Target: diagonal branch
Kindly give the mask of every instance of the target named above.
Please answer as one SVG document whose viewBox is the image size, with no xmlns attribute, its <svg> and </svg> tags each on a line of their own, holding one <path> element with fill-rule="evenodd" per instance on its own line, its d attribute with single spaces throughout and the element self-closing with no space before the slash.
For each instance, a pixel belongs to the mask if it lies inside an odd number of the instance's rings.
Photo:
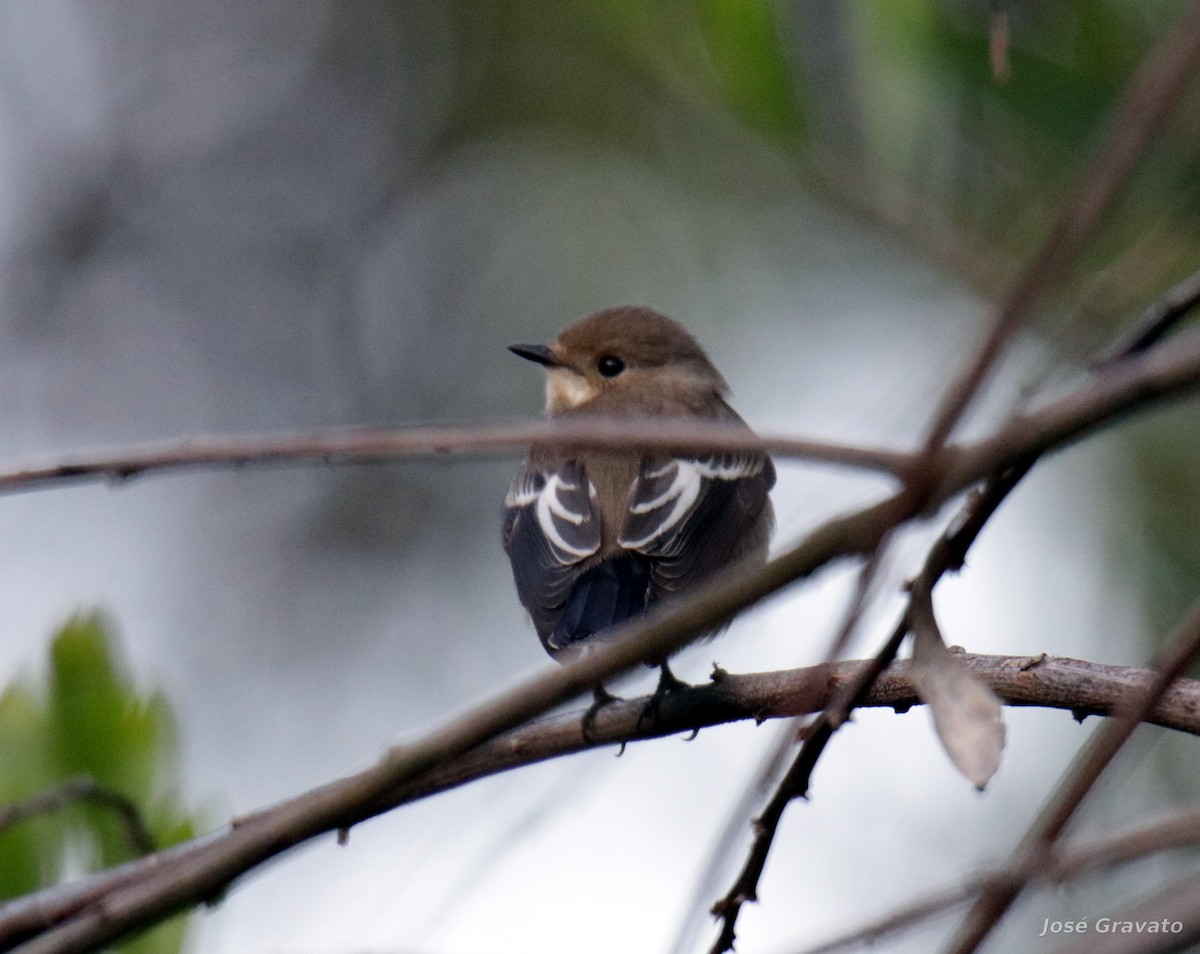
<svg viewBox="0 0 1200 954">
<path fill-rule="evenodd" d="M 789 802 L 806 795 L 813 770 L 833 735 L 891 663 L 910 628 L 911 600 L 909 608 L 870 665 L 863 665 L 857 682 L 844 686 L 809 727 L 792 767 L 782 778 L 773 797 L 754 824 L 754 838 L 745 863 L 729 892 L 713 906 L 713 913 L 721 920 L 721 928 L 709 954 L 720 954 L 731 949 L 736 935 L 736 924 L 742 905 L 754 898 L 780 821 Z M 911 585 L 915 593 L 928 597 L 945 572 L 960 569 L 972 544 L 995 512 L 1050 444 L 1041 444 L 1041 437 L 1026 441 L 1027 451 L 1010 456 L 1003 465 L 994 468 L 984 484 L 970 496 L 959 515 L 929 551 L 922 569 Z M 1130 356 L 1125 364 L 1118 364 L 1097 375 L 1075 395 L 1063 399 L 1030 418 L 1020 419 L 994 437 L 982 443 L 996 450 L 1027 429 L 1027 421 L 1037 419 L 1047 438 L 1052 432 L 1063 436 L 1082 420 L 1074 414 L 1079 406 L 1104 407 L 1105 417 L 1120 413 L 1110 399 L 1114 380 L 1126 376 L 1129 364 L 1162 360 L 1163 354 L 1154 351 L 1140 358 Z M 1090 400 L 1075 404 L 1080 393 L 1090 394 Z M 969 459 L 975 452 L 965 449 L 959 459 Z M 1175 351 L 1189 351 L 1176 345 Z"/>
<path fill-rule="evenodd" d="M 1152 822 L 1112 835 L 1055 846 L 1043 864 L 1032 869 L 1015 871 L 1008 867 L 999 867 L 937 891 L 916 902 L 894 911 L 876 921 L 807 950 L 803 954 L 829 954 L 866 946 L 929 918 L 965 904 L 984 890 L 1005 885 L 1015 879 L 1041 883 L 1062 884 L 1094 872 L 1114 868 L 1160 853 L 1200 844 L 1200 806 L 1190 805 Z M 1162 920 L 1143 916 L 1139 920 Z"/>
<path fill-rule="evenodd" d="M 1040 864 L 1110 763 L 1148 712 L 1152 711 L 1173 682 L 1200 656 L 1200 601 L 1196 602 L 1187 616 L 1167 639 L 1153 667 L 1156 676 L 1147 687 L 1129 696 L 1122 704 L 1115 718 L 1097 729 L 1080 755 L 1066 771 L 1046 804 L 1011 856 L 1011 867 L 1022 870 L 1032 870 Z M 968 954 L 976 950 L 1018 896 L 1027 879 L 1016 879 L 985 891 L 969 912 L 950 948 L 958 954 Z"/>
<path fill-rule="evenodd" d="M 709 954 L 723 954 L 733 948 L 737 919 L 745 902 L 756 900 L 758 886 L 783 813 L 792 799 L 806 797 L 812 771 L 835 732 L 894 658 L 914 622 L 914 612 L 926 608 L 932 621 L 932 591 L 945 572 L 961 570 L 967 553 L 984 526 L 1050 445 L 1027 440 L 1028 451 L 1012 456 L 1005 465 L 992 471 L 983 485 L 971 496 L 947 531 L 937 540 L 912 586 L 908 610 L 870 665 L 862 667 L 861 680 L 853 689 L 845 688 L 807 729 L 799 752 L 753 827 L 754 835 L 748 857 L 728 893 L 713 905 L 712 912 L 722 923 Z M 1136 322 L 1137 332 L 1108 360 L 1096 366 L 1091 382 L 1075 395 L 1089 394 L 1085 404 L 1094 410 L 1099 405 L 1109 407 L 1114 415 L 1120 414 L 1104 395 L 1126 374 L 1122 367 L 1160 340 L 1200 302 L 1200 289 L 1194 279 L 1174 287 L 1163 301 L 1148 309 Z M 1040 414 L 1018 418 L 989 442 L 993 454 L 1025 429 L 1032 418 L 1038 420 L 1048 438 L 1052 432 L 1064 437 L 1078 421 L 1070 399 L 1057 403 Z M 998 340 L 991 357 L 978 363 L 974 386 L 978 385 L 999 348 Z M 961 391 L 958 405 L 945 405 L 945 410 L 961 413 L 974 388 Z M 936 445 L 928 444 L 924 455 L 931 459 L 937 452 Z M 943 440 L 954 422 L 950 421 L 939 440 Z M 851 619 L 858 613 L 857 601 Z M 970 451 L 959 456 L 969 459 Z"/>
<path fill-rule="evenodd" d="M 362 775 L 348 777 L 234 823 L 229 829 L 66 885 L 0 905 L 0 948 L 8 948 L 52 925 L 87 915 L 99 904 L 106 911 L 122 891 L 164 880 L 178 886 L 186 869 L 212 863 L 215 843 L 239 841 L 248 825 L 275 827 L 278 840 L 286 839 L 300 800 L 341 800 L 340 822 L 353 825 L 377 814 L 495 774 L 583 750 L 638 739 L 649 739 L 738 720 L 779 719 L 819 711 L 861 676 L 862 662 L 842 662 L 779 672 L 723 676 L 716 681 L 667 695 L 652 716 L 645 715 L 645 699 L 624 700 L 600 709 L 585 738 L 578 711 L 531 722 L 383 792 L 373 800 L 363 799 Z M 1133 687 L 1146 685 L 1153 677 L 1149 671 L 1056 657 L 963 656 L 965 662 L 1009 704 L 1060 709 L 1074 713 L 1111 714 Z M 1178 680 L 1149 717 L 1149 722 L 1200 736 L 1200 680 Z M 862 705 L 906 710 L 919 702 L 906 662 L 891 667 L 862 700 Z M 47 935 L 45 950 L 83 950 L 83 946 L 56 948 Z"/>
<path fill-rule="evenodd" d="M 1092 362 L 1092 368 L 1101 368 L 1130 356 L 1147 351 L 1169 333 L 1200 304 L 1200 269 L 1176 284 L 1144 311 L 1126 336 Z"/>
</svg>

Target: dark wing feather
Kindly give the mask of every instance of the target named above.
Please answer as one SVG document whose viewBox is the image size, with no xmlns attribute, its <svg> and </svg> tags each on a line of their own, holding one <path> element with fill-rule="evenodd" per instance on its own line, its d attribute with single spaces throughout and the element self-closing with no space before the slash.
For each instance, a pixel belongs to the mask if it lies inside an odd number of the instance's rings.
<svg viewBox="0 0 1200 954">
<path fill-rule="evenodd" d="M 527 463 L 516 475 L 507 496 L 503 543 L 511 562 L 519 598 L 530 614 L 544 643 L 551 634 L 584 563 L 599 550 L 601 542 L 601 521 L 594 490 L 581 464 L 570 460 L 552 469 L 543 469 Z"/>
</svg>

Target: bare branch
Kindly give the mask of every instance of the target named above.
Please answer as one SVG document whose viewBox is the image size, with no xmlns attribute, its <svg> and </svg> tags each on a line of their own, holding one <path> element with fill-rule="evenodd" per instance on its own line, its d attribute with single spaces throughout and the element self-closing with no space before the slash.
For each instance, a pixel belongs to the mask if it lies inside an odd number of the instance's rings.
<svg viewBox="0 0 1200 954">
<path fill-rule="evenodd" d="M 1189 331 L 1146 353 L 1106 367 L 1074 391 L 1036 411 L 1019 417 L 992 437 L 956 451 L 944 451 L 949 460 L 948 481 L 960 487 L 959 469 L 978 474 L 980 458 L 988 458 L 1013 463 L 1073 440 L 1134 410 L 1142 399 L 1155 400 L 1162 396 L 1180 393 L 1200 387 L 1196 372 L 1200 365 L 1200 334 Z"/>
<path fill-rule="evenodd" d="M 170 886 L 179 891 L 196 877 L 195 869 L 218 864 L 228 883 L 230 855 L 242 858 L 259 838 L 269 839 L 274 854 L 293 844 L 294 828 L 309 802 L 331 819 L 324 831 L 330 833 L 401 805 L 498 773 L 589 748 L 663 736 L 732 721 L 775 719 L 822 711 L 832 699 L 860 681 L 864 662 L 845 662 L 787 671 L 747 675 L 725 675 L 711 683 L 667 695 L 653 716 L 645 716 L 645 698 L 622 701 L 600 709 L 585 739 L 578 711 L 524 725 L 394 786 L 368 791 L 369 778 L 389 765 L 342 779 L 235 822 L 230 828 L 97 875 L 0 905 L 0 949 L 23 941 L 56 924 L 93 926 L 90 930 L 50 931 L 28 951 L 87 950 L 103 942 L 92 933 L 106 913 L 123 912 L 129 893 L 152 892 Z M 1133 686 L 1147 685 L 1154 675 L 1145 670 L 1106 666 L 1059 657 L 1016 657 L 963 655 L 965 662 L 1009 704 L 1046 706 L 1072 712 L 1113 712 Z M 1200 735 L 1200 680 L 1179 680 L 1162 699 L 1147 721 Z M 919 703 L 906 662 L 889 669 L 862 700 L 862 705 L 905 710 Z"/>
<path fill-rule="evenodd" d="M 1200 305 L 1200 270 L 1175 285 L 1143 312 L 1127 335 L 1092 362 L 1092 368 L 1098 369 L 1112 363 L 1146 351 L 1165 337 L 1181 321 Z"/>
<path fill-rule="evenodd" d="M 392 430 L 328 431 L 269 437 L 195 439 L 134 447 L 0 471 L 0 494 L 87 480 L 119 482 L 152 472 L 310 462 L 361 463 L 415 458 L 500 455 L 526 448 L 530 442 L 561 442 L 583 447 L 626 447 L 675 445 L 701 449 L 762 448 L 776 455 L 906 477 L 925 459 L 920 454 L 778 436 L 756 437 L 743 431 L 670 419 L 631 421 L 599 420 L 463 427 L 416 427 Z M 1018 445 L 1039 451 L 1061 444 L 1138 406 L 1141 398 L 1130 390 L 1145 385 L 1147 399 L 1164 396 L 1196 385 L 1197 343 L 1181 338 L 1166 354 L 1156 348 L 1151 366 L 1105 367 L 1092 386 L 1015 421 L 988 441 L 964 447 L 947 447 L 937 457 L 946 481 L 961 487 L 964 479 L 979 471 L 982 457 L 1010 458 Z M 944 498 L 934 492 L 933 503 Z"/>
<path fill-rule="evenodd" d="M 720 954 L 732 948 L 741 907 L 746 901 L 754 898 L 783 812 L 790 801 L 806 795 L 812 772 L 833 735 L 856 706 L 863 704 L 893 661 L 909 629 L 912 604 L 909 608 L 870 664 L 862 665 L 855 680 L 842 686 L 819 716 L 810 724 L 791 769 L 783 776 L 771 801 L 753 827 L 753 841 L 747 860 L 729 892 L 713 906 L 713 913 L 721 919 L 720 930 L 709 954 Z M 923 568 L 912 584 L 912 589 L 929 595 L 944 573 L 960 567 L 970 546 L 999 506 L 1036 460 L 1036 455 L 1030 455 L 1001 470 L 970 496 L 957 518 L 938 539 L 927 555 Z"/>
<path fill-rule="evenodd" d="M 1045 859 L 1052 844 L 1057 839 L 1107 767 L 1147 713 L 1153 710 L 1172 683 L 1200 654 L 1200 604 L 1199 600 L 1173 634 L 1169 636 L 1154 665 L 1155 675 L 1152 681 L 1140 691 L 1131 693 L 1121 702 L 1115 718 L 1101 726 L 1063 776 L 1050 798 L 1012 855 L 1011 866 L 1019 870 L 1032 870 Z M 951 948 L 958 954 L 969 954 L 977 949 L 1022 890 L 1024 880 L 1016 880 L 985 891 L 968 914 Z"/>
<path fill-rule="evenodd" d="M 799 753 L 779 782 L 772 797 L 752 825 L 753 839 L 746 861 L 729 891 L 712 906 L 712 914 L 720 920 L 720 929 L 709 954 L 720 954 L 733 948 L 738 918 L 744 903 L 757 900 L 757 889 L 780 821 L 790 801 L 806 796 L 812 771 L 833 734 L 854 707 L 863 704 L 882 673 L 894 658 L 907 631 L 907 624 L 902 622 L 874 659 L 857 665 L 854 676 L 840 686 L 806 729 Z"/>
<path fill-rule="evenodd" d="M 1063 437 L 1083 421 L 1076 414 L 1076 401 L 1095 410 L 1101 406 L 1106 420 L 1122 413 L 1112 399 L 1130 365 L 1143 365 L 1149 359 L 1175 366 L 1163 348 L 1137 359 L 1132 351 L 1125 355 L 1126 362 L 1107 366 L 1088 385 L 1034 415 L 1019 419 L 983 445 L 991 445 L 993 454 L 1011 441 L 1023 441 L 1029 450 L 1008 457 L 1005 464 L 992 470 L 985 483 L 970 497 L 954 521 L 931 549 L 921 572 L 913 582 L 909 608 L 870 666 L 862 668 L 861 681 L 852 689 L 845 687 L 810 726 L 793 765 L 783 776 L 773 797 L 753 826 L 754 835 L 747 860 L 728 893 L 712 907 L 722 924 L 709 954 L 722 954 L 732 948 L 736 933 L 736 922 L 745 901 L 753 900 L 779 823 L 789 801 L 806 796 L 812 771 L 835 732 L 871 686 L 873 680 L 889 666 L 911 626 L 914 604 L 931 606 L 932 591 L 945 572 L 961 569 L 966 553 L 993 514 L 1039 458 L 1045 446 L 1029 432 L 1044 429 L 1044 436 Z M 1188 365 L 1200 356 L 1200 338 L 1194 337 L 1175 343 L 1170 355 Z M 1150 391 L 1159 386 L 1172 387 L 1173 373 L 1161 373 L 1144 378 Z M 957 453 L 959 460 L 969 460 L 975 451 L 968 449 Z"/>
<path fill-rule="evenodd" d="M 1176 101 L 1200 54 L 1200 6 L 1198 2 L 1184 19 L 1180 30 L 1164 39 L 1146 59 L 1124 93 L 1106 143 L 1085 176 L 1079 193 L 1064 209 L 1059 220 L 1001 308 L 984 341 L 945 394 L 934 415 L 924 447 L 923 461 L 910 472 L 906 487 L 917 497 L 932 490 L 927 483 L 934 459 L 943 454 L 946 441 L 976 395 L 1006 343 L 1030 313 L 1038 300 L 1092 233 L 1136 166 L 1137 160 Z M 845 714 L 833 713 L 821 715 L 756 826 L 751 854 L 729 893 L 712 908 L 723 924 L 711 954 L 722 954 L 733 947 L 735 921 L 745 900 L 753 900 L 771 842 L 787 802 L 806 793 L 810 772 Z M 1035 461 L 1039 450 L 1035 448 L 1008 474 L 994 472 L 992 487 L 996 507 Z M 876 658 L 885 666 L 894 656 L 909 626 L 905 619 Z M 925 573 L 935 581 L 951 564 L 937 566 L 932 552 Z M 846 715 L 854 705 L 851 699 L 844 706 Z"/>
<path fill-rule="evenodd" d="M 1200 844 L 1200 806 L 1189 805 L 1160 819 L 1114 835 L 1056 846 L 1043 864 L 1032 870 L 1015 872 L 1008 868 L 998 868 L 931 893 L 927 897 L 898 909 L 879 919 L 852 932 L 805 950 L 803 954 L 830 954 L 867 945 L 922 921 L 965 904 L 985 889 L 1023 878 L 1031 882 L 1061 884 L 1096 871 L 1114 868 L 1155 854 Z"/>
<path fill-rule="evenodd" d="M 0 472 L 0 494 L 86 480 L 122 482 L 147 473 L 191 469 L 238 468 L 254 465 L 322 462 L 344 464 L 433 457 L 506 455 L 526 451 L 530 443 L 563 443 L 583 448 L 682 446 L 699 450 L 726 449 L 766 449 L 775 455 L 900 476 L 910 468 L 916 458 L 905 452 L 780 436 L 761 438 L 743 429 L 712 422 L 681 421 L 678 417 L 661 419 L 583 419 L 469 426 L 417 426 L 385 430 L 346 429 L 282 435 L 194 439 L 145 445 L 18 467 Z"/>
</svg>

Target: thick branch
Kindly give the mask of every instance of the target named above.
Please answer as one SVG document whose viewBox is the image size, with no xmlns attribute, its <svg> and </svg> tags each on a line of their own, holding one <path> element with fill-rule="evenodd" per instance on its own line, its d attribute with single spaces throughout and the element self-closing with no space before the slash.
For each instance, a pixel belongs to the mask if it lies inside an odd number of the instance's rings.
<svg viewBox="0 0 1200 954">
<path fill-rule="evenodd" d="M 220 863 L 224 853 L 215 849 L 226 844 L 235 855 L 248 851 L 246 838 L 274 830 L 277 851 L 290 844 L 294 822 L 305 803 L 316 803 L 337 820 L 326 831 L 360 822 L 381 812 L 497 773 L 595 747 L 662 736 L 739 720 L 765 720 L 818 712 L 857 678 L 864 663 L 845 662 L 793 670 L 749 675 L 720 675 L 717 681 L 667 695 L 652 716 L 646 716 L 645 698 L 623 701 L 600 709 L 585 739 L 579 711 L 548 718 L 517 728 L 412 779 L 364 798 L 364 773 L 338 781 L 236 822 L 230 829 L 65 886 L 51 889 L 0 906 L 0 948 L 13 945 L 51 926 L 82 914 L 81 924 L 103 921 L 103 912 L 94 907 L 104 900 L 104 911 L 116 910 L 107 899 L 144 882 L 186 884 L 189 870 Z M 1146 685 L 1153 676 L 1147 671 L 1048 656 L 1024 657 L 965 655 L 966 662 L 1009 704 L 1063 709 L 1075 713 L 1112 713 L 1133 687 Z M 1200 680 L 1179 680 L 1161 700 L 1148 722 L 1200 735 Z M 920 704 L 903 662 L 886 671 L 861 704 L 903 710 Z M 52 933 L 28 950 L 85 950 L 83 946 L 68 947 Z M 86 945 L 96 946 L 92 936 L 86 936 Z"/>
</svg>

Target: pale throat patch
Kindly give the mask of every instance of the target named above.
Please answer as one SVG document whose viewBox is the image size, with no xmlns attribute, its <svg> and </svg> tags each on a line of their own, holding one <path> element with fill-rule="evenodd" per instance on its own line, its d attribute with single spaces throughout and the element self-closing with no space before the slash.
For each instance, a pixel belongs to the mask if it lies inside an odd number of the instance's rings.
<svg viewBox="0 0 1200 954">
<path fill-rule="evenodd" d="M 577 372 L 564 368 L 549 368 L 546 381 L 546 413 L 553 414 L 574 408 L 595 397 L 599 389 Z"/>
</svg>

